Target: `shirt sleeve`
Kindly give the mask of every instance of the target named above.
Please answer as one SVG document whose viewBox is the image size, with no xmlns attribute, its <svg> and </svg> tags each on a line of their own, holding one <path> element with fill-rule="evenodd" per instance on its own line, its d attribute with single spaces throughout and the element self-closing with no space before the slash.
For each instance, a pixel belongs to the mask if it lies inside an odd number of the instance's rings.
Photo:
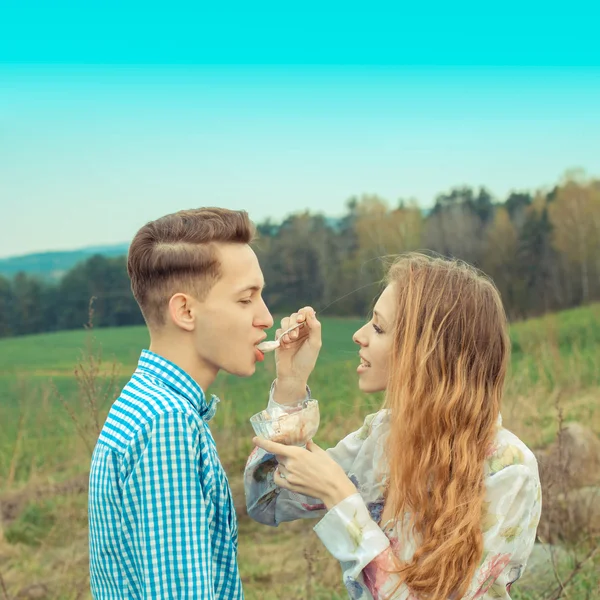
<svg viewBox="0 0 600 600">
<path fill-rule="evenodd" d="M 521 576 L 534 543 L 540 515 L 540 490 L 538 474 L 525 465 L 511 465 L 487 478 L 486 511 L 482 524 L 484 535 L 484 554 L 467 593 L 463 598 L 467 600 L 499 598 L 510 598 L 507 594 L 512 583 Z M 341 562 L 344 581 L 351 598 L 403 600 L 417 600 L 417 596 L 390 571 L 396 568 L 395 558 L 402 550 L 394 545 L 402 541 L 392 543 L 371 517 L 360 495 L 356 494 L 346 499 L 331 509 L 315 527 L 315 531 L 330 553 Z"/>
<path fill-rule="evenodd" d="M 327 510 L 321 500 L 280 488 L 274 483 L 274 472 L 277 466 L 276 457 L 259 448 L 255 448 L 250 455 L 246 465 L 244 480 L 248 514 L 255 520 L 266 525 L 275 526 L 282 522 L 305 518 L 318 518 L 323 516 Z M 332 459 L 337 462 L 347 474 L 366 437 L 363 426 L 359 431 L 349 435 L 342 440 L 333 448 L 326 451 Z M 271 413 L 293 409 L 298 405 L 287 407 L 276 403 L 273 399 L 273 386 L 272 386 L 269 400 L 268 409 Z M 373 414 L 366 418 L 369 424 L 372 420 Z M 307 387 L 307 398 L 310 397 L 310 391 Z"/>
<path fill-rule="evenodd" d="M 134 596 L 145 599 L 164 598 L 193 599 L 200 598 L 211 600 L 215 598 L 214 589 L 212 555 L 209 531 L 209 512 L 213 510 L 205 498 L 200 476 L 202 471 L 198 425 L 191 416 L 181 413 L 163 414 L 153 420 L 147 429 L 140 433 L 137 443 L 138 456 L 133 460 L 133 466 L 123 488 L 123 534 L 128 541 L 129 555 L 123 557 L 123 566 Z"/>
</svg>

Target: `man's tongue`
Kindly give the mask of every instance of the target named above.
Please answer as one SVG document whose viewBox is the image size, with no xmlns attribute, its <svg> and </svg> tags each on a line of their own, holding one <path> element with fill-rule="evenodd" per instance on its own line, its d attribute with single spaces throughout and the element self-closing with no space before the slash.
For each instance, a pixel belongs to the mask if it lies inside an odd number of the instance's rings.
<svg viewBox="0 0 600 600">
<path fill-rule="evenodd" d="M 255 348 L 255 356 L 257 361 L 260 362 L 264 361 L 264 354 L 257 348 Z"/>
</svg>

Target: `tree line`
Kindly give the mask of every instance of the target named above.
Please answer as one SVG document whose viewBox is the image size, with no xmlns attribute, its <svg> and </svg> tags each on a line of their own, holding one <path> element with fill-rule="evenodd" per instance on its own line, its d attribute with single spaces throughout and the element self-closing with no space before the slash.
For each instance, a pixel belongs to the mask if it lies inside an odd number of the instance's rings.
<svg viewBox="0 0 600 600">
<path fill-rule="evenodd" d="M 496 202 L 485 188 L 459 187 L 438 196 L 432 209 L 426 213 L 413 201 L 400 200 L 394 205 L 373 194 L 349 199 L 344 217 L 334 219 L 308 212 L 293 214 L 279 224 L 268 220 L 257 225 L 259 236 L 255 246 L 267 282 L 264 297 L 272 312 L 283 313 L 297 309 L 299 304 L 313 306 L 322 313 L 341 316 L 367 315 L 384 271 L 383 257 L 414 250 L 430 251 L 462 259 L 478 267 L 495 280 L 510 318 L 516 320 L 600 300 L 600 181 L 576 171 L 568 173 L 550 192 L 513 192 L 504 201 Z M 22 272 L 10 279 L 0 276 L 0 337 L 78 328 L 87 322 L 90 297 L 94 297 L 95 325 L 103 327 L 143 324 L 143 319 L 132 295 L 126 269 L 126 257 L 107 257 L 96 255 L 73 267 L 58 283 L 49 283 Z"/>
</svg>

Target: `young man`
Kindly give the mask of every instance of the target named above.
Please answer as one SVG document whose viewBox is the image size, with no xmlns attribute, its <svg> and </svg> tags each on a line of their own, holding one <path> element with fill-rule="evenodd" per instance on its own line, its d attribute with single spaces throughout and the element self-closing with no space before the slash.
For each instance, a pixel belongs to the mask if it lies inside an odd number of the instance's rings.
<svg viewBox="0 0 600 600">
<path fill-rule="evenodd" d="M 92 458 L 89 495 L 90 573 L 92 593 L 95 599 L 138 598 L 225 600 L 244 598 L 237 563 L 237 522 L 227 478 L 220 462 L 208 424 L 216 409 L 217 398 L 206 399 L 205 392 L 220 370 L 240 376 L 251 376 L 262 356 L 255 346 L 266 337 L 264 330 L 273 326 L 273 320 L 261 296 L 264 280 L 256 255 L 249 246 L 255 231 L 246 213 L 216 208 L 182 211 L 146 224 L 136 235 L 129 250 L 128 269 L 134 294 L 147 323 L 151 341 L 149 349 L 142 352 L 137 369 L 108 414 Z"/>
</svg>

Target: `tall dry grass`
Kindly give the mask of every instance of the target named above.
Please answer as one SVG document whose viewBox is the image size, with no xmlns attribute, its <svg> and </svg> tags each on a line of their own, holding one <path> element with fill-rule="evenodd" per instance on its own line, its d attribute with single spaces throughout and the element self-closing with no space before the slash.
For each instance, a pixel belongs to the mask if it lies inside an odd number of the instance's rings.
<svg viewBox="0 0 600 600">
<path fill-rule="evenodd" d="M 89 598 L 87 535 L 87 475 L 91 451 L 119 382 L 120 365 L 104 358 L 92 328 L 93 309 L 91 305 L 88 341 L 72 374 L 76 385 L 66 394 L 56 382 L 35 389 L 26 379 L 17 382 L 19 413 L 9 446 L 3 446 L 0 464 L 0 591 L 4 600 L 22 598 L 59 598 L 69 600 Z M 273 530 L 259 525 L 246 518 L 240 474 L 251 447 L 251 430 L 246 421 L 256 406 L 264 404 L 265 393 L 257 394 L 273 375 L 273 366 L 267 366 L 263 381 L 245 391 L 227 379 L 220 382 L 219 395 L 222 400 L 213 430 L 222 459 L 230 478 L 240 516 L 240 567 L 248 600 L 287 598 L 298 600 L 331 600 L 348 597 L 341 586 L 338 563 L 327 555 L 312 532 L 312 522 L 289 523 Z M 557 320 L 550 319 L 536 326 L 528 325 L 516 336 L 515 357 L 507 386 L 503 410 L 504 424 L 537 451 L 558 440 L 569 421 L 581 422 L 600 434 L 600 346 L 580 336 L 565 344 Z M 522 600 L 557 600 L 561 598 L 600 598 L 599 538 L 588 534 L 572 545 L 541 540 L 550 557 L 550 579 L 515 586 L 513 597 Z M 360 425 L 365 415 L 377 408 L 381 398 L 366 399 L 354 389 L 354 367 L 343 358 L 325 360 L 326 372 L 317 373 L 312 386 L 317 398 L 327 400 L 318 441 L 327 447 Z M 566 492 L 556 489 L 557 498 Z M 229 400 L 236 395 L 237 405 Z"/>
</svg>

